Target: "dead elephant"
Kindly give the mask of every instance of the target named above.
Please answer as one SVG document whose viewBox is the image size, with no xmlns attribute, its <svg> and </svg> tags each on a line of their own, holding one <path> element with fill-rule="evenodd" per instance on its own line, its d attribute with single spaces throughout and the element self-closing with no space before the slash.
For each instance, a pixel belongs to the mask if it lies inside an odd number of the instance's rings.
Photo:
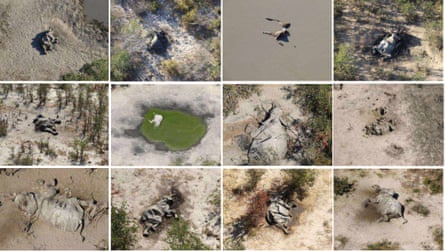
<svg viewBox="0 0 445 252">
<path fill-rule="evenodd" d="M 266 220 L 269 225 L 274 225 L 281 229 L 285 234 L 289 234 L 289 225 L 293 218 L 292 211 L 298 207 L 295 203 L 286 203 L 280 196 L 276 196 L 271 198 L 268 203 L 268 207 L 266 215 Z"/>
<path fill-rule="evenodd" d="M 83 200 L 66 194 L 62 195 L 57 187 L 57 179 L 54 179 L 51 184 L 45 184 L 45 180 L 40 180 L 38 181 L 41 186 L 41 190 L 38 192 L 24 192 L 12 195 L 12 198 L 17 208 L 25 213 L 29 217 L 25 229 L 26 232 L 30 232 L 32 224 L 40 218 L 54 226 L 64 231 L 71 232 L 79 232 L 83 242 L 86 238 L 82 233 L 85 226 L 94 221 L 99 219 L 107 210 L 107 207 L 101 205 L 95 200 Z"/>
<path fill-rule="evenodd" d="M 61 124 L 61 120 L 57 119 L 47 118 L 40 114 L 33 120 L 33 122 L 36 131 L 47 132 L 52 134 L 53 135 L 58 135 L 58 133 L 56 130 L 55 125 L 57 124 Z"/>
<path fill-rule="evenodd" d="M 172 218 L 170 217 L 178 218 L 178 216 L 175 209 L 172 208 L 176 207 L 180 202 L 182 197 L 179 191 L 172 189 L 170 194 L 164 197 L 146 210 L 141 214 L 140 222 L 143 226 L 143 236 L 148 237 L 151 233 L 156 232 L 158 227 L 162 224 L 164 218 Z"/>
<path fill-rule="evenodd" d="M 392 189 L 386 188 L 382 188 L 378 185 L 371 186 L 375 191 L 376 195 L 375 198 L 365 200 L 364 205 L 365 208 L 369 206 L 370 204 L 375 205 L 377 211 L 381 217 L 376 221 L 380 222 L 384 221 L 388 222 L 394 218 L 400 218 L 400 217 L 404 220 L 403 224 L 407 223 L 408 221 L 404 216 L 405 207 L 398 200 L 399 194 Z"/>
</svg>

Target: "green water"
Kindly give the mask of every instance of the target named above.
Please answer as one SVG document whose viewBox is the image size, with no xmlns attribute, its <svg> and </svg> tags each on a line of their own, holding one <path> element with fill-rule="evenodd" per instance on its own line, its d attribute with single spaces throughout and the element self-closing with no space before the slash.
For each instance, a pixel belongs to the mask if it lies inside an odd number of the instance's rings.
<svg viewBox="0 0 445 252">
<path fill-rule="evenodd" d="M 165 144 L 169 150 L 178 151 L 186 150 L 198 143 L 205 134 L 206 132 L 206 126 L 203 120 L 199 117 L 177 110 L 164 110 L 156 108 L 150 108 L 144 116 L 144 120 L 140 128 L 140 130 L 144 136 L 148 141 L 158 143 L 160 142 Z M 163 119 L 159 126 L 155 128 L 154 123 L 148 122 L 154 118 L 155 114 L 163 115 Z"/>
</svg>

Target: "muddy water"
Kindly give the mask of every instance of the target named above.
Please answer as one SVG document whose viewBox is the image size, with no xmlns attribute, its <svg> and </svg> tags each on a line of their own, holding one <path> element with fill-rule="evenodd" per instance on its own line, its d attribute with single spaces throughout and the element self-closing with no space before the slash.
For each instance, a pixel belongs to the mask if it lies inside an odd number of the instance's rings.
<svg viewBox="0 0 445 252">
<path fill-rule="evenodd" d="M 86 16 L 89 21 L 95 19 L 101 22 L 108 24 L 108 0 L 84 0 L 84 12 Z"/>
<path fill-rule="evenodd" d="M 224 80 L 329 80 L 331 67 L 330 50 L 331 46 L 330 15 L 330 0 L 224 0 L 224 55 Z M 282 42 L 282 46 L 272 36 L 264 35 L 262 31 L 273 32 L 282 29 L 279 23 L 265 20 L 265 17 L 279 19 L 292 24 L 289 30 L 288 42 Z"/>
</svg>

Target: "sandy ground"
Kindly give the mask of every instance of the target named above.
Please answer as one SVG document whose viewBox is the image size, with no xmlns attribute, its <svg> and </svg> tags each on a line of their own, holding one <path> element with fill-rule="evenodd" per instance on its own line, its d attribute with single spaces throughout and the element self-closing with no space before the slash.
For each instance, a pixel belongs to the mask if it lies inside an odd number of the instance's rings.
<svg viewBox="0 0 445 252">
<path fill-rule="evenodd" d="M 216 164 L 220 164 L 220 144 L 221 110 L 220 106 L 221 92 L 220 86 L 215 85 L 132 85 L 124 88 L 118 87 L 112 91 L 112 126 L 111 137 L 112 135 L 111 148 L 113 153 L 111 161 L 113 165 L 168 165 L 175 164 L 179 160 L 181 165 L 200 165 L 205 161 L 210 161 Z M 148 143 L 144 137 L 138 132 L 139 127 L 143 120 L 146 109 L 152 106 L 163 108 L 175 108 L 190 111 L 192 114 L 206 118 L 207 132 L 198 145 L 195 146 L 186 151 L 179 151 L 177 152 L 156 150 L 155 145 Z M 131 135 L 127 133 L 129 131 L 136 132 Z"/>
<path fill-rule="evenodd" d="M 258 88 L 261 90 L 259 95 L 255 93 L 247 99 L 240 99 L 235 113 L 232 113 L 224 118 L 224 122 L 223 126 L 224 132 L 224 141 L 223 145 L 224 151 L 223 159 L 224 165 L 238 165 L 247 162 L 247 151 L 241 150 L 236 141 L 236 135 L 245 134 L 245 129 L 248 124 L 258 124 L 258 120 L 263 120 L 258 116 L 261 115 L 262 106 L 266 108 L 273 103 L 282 110 L 284 115 L 291 118 L 305 120 L 301 110 L 292 101 L 292 99 L 286 99 L 284 98 L 287 92 L 282 89 L 285 85 L 262 85 Z M 281 165 L 290 165 L 294 164 L 291 160 L 283 160 Z"/>
<path fill-rule="evenodd" d="M 331 74 L 331 20 L 331 2 L 323 0 L 300 1 L 288 0 L 247 0 L 243 1 L 233 0 L 225 0 L 224 5 L 224 45 L 223 58 L 224 62 L 223 75 L 224 80 L 331 80 Z M 278 23 L 265 20 L 265 18 L 272 18 L 292 23 L 289 32 L 288 42 L 279 43 L 274 37 L 263 34 L 263 32 L 276 32 L 282 28 Z"/>
<path fill-rule="evenodd" d="M 357 84 L 351 85 L 345 84 L 342 89 L 334 89 L 334 165 L 443 165 L 443 87 L 439 85 L 366 85 Z M 364 127 L 374 120 L 375 116 L 372 110 L 380 107 L 386 107 L 390 118 L 395 120 L 396 127 L 394 131 L 381 136 L 365 135 Z M 388 151 L 392 143 L 404 149 L 399 155 L 393 155 Z"/>
<path fill-rule="evenodd" d="M 157 201 L 161 197 L 167 194 L 171 186 L 175 186 L 185 197 L 184 202 L 179 207 L 178 214 L 186 220 L 190 222 L 190 230 L 198 236 L 204 244 L 208 245 L 212 249 L 220 249 L 220 233 L 216 234 L 217 237 L 205 235 L 205 232 L 210 215 L 216 212 L 220 216 L 220 205 L 216 206 L 209 201 L 215 194 L 220 198 L 220 177 L 221 171 L 218 169 L 112 169 L 112 202 L 113 206 L 120 207 L 122 202 L 125 200 L 129 214 L 136 223 L 140 219 L 142 212 Z M 146 238 L 142 236 L 142 226 L 138 224 L 138 229 L 136 234 L 137 242 L 134 249 L 141 250 L 164 250 L 169 249 L 169 245 L 165 241 L 169 227 L 168 221 L 167 224 L 163 224 L 159 233 Z"/>
<path fill-rule="evenodd" d="M 80 127 L 83 121 L 75 120 L 77 116 L 72 114 L 72 106 L 70 105 L 58 112 L 56 93 L 55 89 L 51 88 L 48 92 L 48 97 L 45 105 L 38 108 L 38 98 L 34 97 L 34 102 L 31 104 L 21 95 L 14 91 L 9 93 L 7 98 L 2 100 L 2 106 L 0 106 L 0 117 L 9 119 L 9 126 L 7 136 L 1 138 L 0 145 L 0 164 L 4 165 L 13 164 L 10 159 L 11 155 L 11 148 L 15 148 L 15 153 L 19 153 L 19 148 L 22 143 L 32 143 L 34 165 L 75 165 L 79 163 L 73 163 L 68 154 L 74 150 L 73 145 L 74 139 L 81 139 L 81 132 Z M 55 136 L 45 132 L 35 131 L 33 121 L 39 114 L 55 119 L 57 114 L 62 123 L 55 126 L 59 134 Z M 106 165 L 108 162 L 108 150 L 104 149 L 104 153 L 98 154 L 90 143 L 85 152 L 88 157 L 86 165 Z M 38 141 L 48 142 L 50 147 L 58 156 L 54 158 L 46 155 L 40 152 L 37 145 Z M 106 126 L 103 130 L 101 136 L 105 143 L 104 146 L 108 146 L 108 127 Z M 65 84 L 68 85 L 73 85 L 73 90 L 76 90 L 78 84 Z M 103 124 L 108 125 L 108 120 Z M 33 86 L 38 84 L 29 84 Z"/>
<path fill-rule="evenodd" d="M 96 59 L 107 57 L 107 51 L 106 47 L 102 46 L 93 39 L 88 38 L 88 31 L 84 29 L 83 12 L 79 0 L 50 1 L 42 0 L 5 0 L 1 3 L 0 8 L 9 8 L 8 13 L 9 17 L 1 21 L 9 23 L 9 28 L 6 36 L 2 36 L 0 55 L 1 60 L 0 65 L 0 80 L 59 80 L 61 75 L 71 72 L 79 70 L 85 63 L 89 63 Z M 59 42 L 56 46 L 56 51 L 43 55 L 32 45 L 33 41 L 37 34 L 45 31 L 52 26 L 59 37 Z"/>
<path fill-rule="evenodd" d="M 332 176 L 330 170 L 320 169 L 316 171 L 316 177 L 314 185 L 309 189 L 306 197 L 301 201 L 297 201 L 298 206 L 303 209 L 291 229 L 290 234 L 286 235 L 278 228 L 269 226 L 264 218 L 259 227 L 255 228 L 248 234 L 243 237 L 242 243 L 247 250 L 331 250 L 332 210 Z M 246 170 L 242 169 L 224 169 L 224 211 L 223 215 L 224 225 L 224 241 L 229 237 L 227 230 L 236 219 L 246 213 L 249 202 L 249 195 L 239 196 L 233 194 L 232 189 L 245 184 L 247 179 Z M 273 184 L 283 180 L 284 173 L 281 170 L 275 169 L 273 170 L 267 170 L 261 177 L 254 191 L 271 189 Z"/>
<path fill-rule="evenodd" d="M 24 250 L 60 250 L 64 249 L 87 250 L 93 250 L 101 248 L 108 248 L 108 215 L 104 215 L 96 222 L 86 226 L 83 233 L 87 239 L 83 242 L 78 232 L 63 232 L 42 220 L 35 222 L 32 227 L 32 234 L 26 234 L 23 230 L 26 219 L 22 212 L 16 208 L 13 202 L 2 199 L 2 204 L 0 207 L 0 226 L 3 231 L 0 234 L 0 249 L 9 250 L 15 249 Z M 21 169 L 13 176 L 6 176 L 5 173 L 0 173 L 0 193 L 30 192 L 38 188 L 37 179 L 44 179 L 47 181 L 57 178 L 59 183 L 58 187 L 63 194 L 67 187 L 71 189 L 73 197 L 77 197 L 87 200 L 91 200 L 91 192 L 98 202 L 108 205 L 108 169 L 99 169 L 92 171 L 89 169 L 81 169 L 67 168 L 65 169 Z"/>
<path fill-rule="evenodd" d="M 425 23 L 408 24 L 402 14 L 400 14 L 395 1 L 380 0 L 371 2 L 361 1 L 365 3 L 364 12 L 354 6 L 354 1 L 334 0 L 344 4 L 343 13 L 340 18 L 335 19 L 335 39 L 338 44 L 343 43 L 350 45 L 351 49 L 351 53 L 354 60 L 353 64 L 357 69 L 357 80 L 404 80 L 407 78 L 411 80 L 419 72 L 425 72 L 426 76 L 419 76 L 427 80 L 442 80 L 443 76 L 443 61 L 442 52 L 432 47 L 427 39 L 427 32 L 425 28 Z M 409 52 L 403 53 L 395 59 L 390 61 L 384 61 L 372 56 L 371 52 L 367 48 L 371 47 L 376 39 L 386 32 L 390 32 L 399 26 L 406 27 L 406 31 L 412 38 L 408 46 Z M 376 9 L 380 14 L 377 15 L 369 13 L 371 9 Z M 422 15 L 419 11 L 418 14 Z"/>
<path fill-rule="evenodd" d="M 442 229 L 443 213 L 443 193 L 432 195 L 428 192 L 423 184 L 424 171 L 414 170 L 335 170 L 334 175 L 340 177 L 348 177 L 349 181 L 356 181 L 355 186 L 356 190 L 347 195 L 339 196 L 335 196 L 335 214 L 334 218 L 335 246 L 336 249 L 352 250 L 364 249 L 369 244 L 379 242 L 385 239 L 394 243 L 399 243 L 400 249 L 406 250 L 441 249 L 433 240 L 432 233 L 435 228 Z M 377 184 L 384 188 L 391 188 L 399 193 L 399 201 L 405 205 L 405 216 L 409 223 L 404 224 L 402 219 L 393 219 L 389 222 L 377 222 L 378 216 L 374 209 L 370 207 L 366 208 L 362 207 L 362 202 L 366 199 L 373 196 L 373 192 L 371 186 Z M 408 198 L 412 198 L 415 202 L 419 202 L 430 210 L 430 214 L 426 218 L 412 210 L 413 203 L 405 203 Z M 342 243 L 338 240 L 342 237 L 346 237 L 346 243 Z M 419 194 L 412 191 L 416 188 L 420 189 Z"/>
</svg>

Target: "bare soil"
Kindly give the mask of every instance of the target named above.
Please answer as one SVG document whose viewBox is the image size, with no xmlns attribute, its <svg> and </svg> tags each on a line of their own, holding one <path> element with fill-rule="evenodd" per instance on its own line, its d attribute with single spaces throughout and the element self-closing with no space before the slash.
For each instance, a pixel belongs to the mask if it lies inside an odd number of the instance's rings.
<svg viewBox="0 0 445 252">
<path fill-rule="evenodd" d="M 98 221 L 86 226 L 83 232 L 86 238 L 84 242 L 78 232 L 64 232 L 52 226 L 43 220 L 39 220 L 32 225 L 32 233 L 28 234 L 23 231 L 27 217 L 17 208 L 13 202 L 2 197 L 1 199 L 2 203 L 0 207 L 0 222 L 3 232 L 0 232 L 0 249 L 7 250 L 65 250 L 63 249 L 85 250 L 108 249 L 108 215 L 102 216 Z M 40 179 L 47 181 L 57 178 L 58 182 L 58 186 L 62 194 L 69 188 L 71 190 L 73 197 L 78 197 L 85 200 L 91 200 L 91 193 L 98 202 L 108 206 L 108 169 L 85 169 L 65 168 L 63 169 L 21 169 L 13 175 L 7 176 L 6 173 L 0 173 L 0 192 L 2 195 L 11 193 L 30 192 L 38 188 L 37 180 Z"/>
<path fill-rule="evenodd" d="M 6 11 L 6 15 L 2 17 L 2 22 L 3 33 L 0 37 L 0 79 L 4 81 L 9 80 L 59 80 L 61 75 L 72 72 L 76 72 L 86 63 L 90 63 L 96 59 L 105 58 L 107 54 L 108 41 L 96 36 L 93 28 L 88 25 L 85 19 L 82 5 L 80 0 L 60 0 L 4 0 L 0 5 L 0 12 Z M 37 35 L 49 29 L 52 26 L 59 41 L 55 51 L 50 51 L 47 55 L 43 55 L 36 39 Z"/>
<path fill-rule="evenodd" d="M 112 169 L 112 206 L 121 207 L 122 202 L 126 202 L 129 216 L 137 224 L 143 212 L 149 207 L 156 203 L 160 198 L 168 194 L 171 187 L 175 187 L 184 197 L 184 201 L 176 212 L 186 220 L 190 222 L 190 231 L 198 235 L 203 243 L 213 249 L 220 249 L 220 236 L 218 227 L 218 233 L 210 235 L 212 232 L 207 232 L 209 225 L 210 216 L 214 214 L 220 215 L 220 205 L 211 200 L 215 197 L 220 197 L 220 175 L 221 173 L 219 169 Z M 146 238 L 142 236 L 143 229 L 140 224 L 136 233 L 137 241 L 133 249 L 140 250 L 167 250 L 170 246 L 166 243 L 167 231 L 171 228 L 167 219 L 159 229 L 159 233 L 153 234 Z"/>
<path fill-rule="evenodd" d="M 350 45 L 350 52 L 353 59 L 352 63 L 357 69 L 357 80 L 413 80 L 417 79 L 426 80 L 442 80 L 443 76 L 443 59 L 442 52 L 432 46 L 427 39 L 427 32 L 424 21 L 422 19 L 424 14 L 419 10 L 416 12 L 420 17 L 418 21 L 412 24 L 407 22 L 404 16 L 400 12 L 398 7 L 396 1 L 379 0 L 375 1 L 358 1 L 336 0 L 337 4 L 342 4 L 342 15 L 335 19 L 335 33 L 336 49 L 338 49 L 338 45 L 342 43 Z M 399 27 L 404 27 L 409 36 L 409 40 L 407 44 L 407 49 L 394 59 L 386 61 L 373 56 L 370 49 L 378 38 L 387 32 L 391 32 Z"/>
<path fill-rule="evenodd" d="M 407 170 L 397 169 L 390 170 L 376 169 L 374 170 L 335 170 L 334 174 L 338 177 L 346 177 L 351 181 L 355 181 L 355 191 L 341 196 L 335 196 L 334 209 L 334 215 L 335 249 L 342 250 L 353 250 L 366 249 L 368 244 L 372 244 L 386 240 L 399 245 L 399 250 L 442 250 L 439 244 L 434 241 L 433 232 L 436 229 L 442 230 L 443 212 L 443 193 L 431 194 L 423 183 L 424 178 L 429 174 L 431 170 Z M 377 184 L 384 188 L 392 188 L 399 194 L 399 200 L 405 207 L 405 216 L 408 221 L 405 225 L 401 218 L 393 219 L 388 222 L 376 222 L 379 217 L 373 207 L 364 208 L 362 204 L 364 200 L 375 195 L 371 186 Z M 423 216 L 412 209 L 417 202 L 428 208 L 430 212 L 427 216 Z"/>
<path fill-rule="evenodd" d="M 332 235 L 332 174 L 330 170 L 319 169 L 315 171 L 316 176 L 314 185 L 307 191 L 307 195 L 302 201 L 296 200 L 300 212 L 294 220 L 290 228 L 290 232 L 287 236 L 283 231 L 276 227 L 268 225 L 264 216 L 260 221 L 259 226 L 251 230 L 241 240 L 242 245 L 248 250 L 330 250 L 332 245 L 331 239 Z M 240 186 L 246 185 L 248 178 L 245 169 L 224 169 L 224 211 L 223 215 L 224 225 L 224 240 L 230 239 L 230 231 L 233 222 L 247 213 L 249 204 L 256 204 L 250 200 L 254 194 L 260 191 L 267 191 L 273 188 L 278 184 L 282 183 L 286 175 L 283 170 L 273 169 L 266 170 L 259 180 L 255 188 L 252 192 L 241 195 L 235 195 L 232 190 Z"/>
<path fill-rule="evenodd" d="M 348 84 L 334 90 L 334 165 L 443 165 L 443 85 L 416 85 L 412 84 L 406 85 L 398 84 L 386 85 Z M 393 120 L 394 128 L 392 132 L 386 132 L 382 135 L 366 135 L 365 126 L 369 125 L 377 120 L 380 116 L 375 109 L 386 108 L 385 120 Z"/>
</svg>

